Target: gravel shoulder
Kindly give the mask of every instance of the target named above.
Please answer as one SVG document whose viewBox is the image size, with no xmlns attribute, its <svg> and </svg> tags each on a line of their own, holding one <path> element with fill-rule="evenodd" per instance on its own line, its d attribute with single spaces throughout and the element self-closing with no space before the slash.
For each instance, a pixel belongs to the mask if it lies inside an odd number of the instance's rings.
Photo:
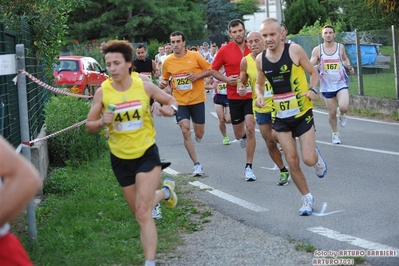
<svg viewBox="0 0 399 266">
<path fill-rule="evenodd" d="M 210 221 L 202 224 L 203 229 L 192 233 L 181 233 L 181 244 L 176 247 L 173 251 L 167 254 L 157 254 L 156 264 L 162 266 L 206 266 L 210 265 L 215 266 L 221 265 L 238 266 L 244 265 L 271 266 L 288 266 L 313 265 L 314 253 L 307 252 L 302 248 L 295 249 L 297 245 L 301 246 L 302 243 L 296 243 L 282 237 L 273 235 L 258 228 L 249 226 L 226 215 L 219 212 L 197 197 L 194 192 L 189 192 L 184 196 L 189 196 L 196 208 L 201 211 L 211 211 L 212 215 L 207 217 Z M 372 264 L 365 262 L 361 266 L 371 266 Z"/>
<path fill-rule="evenodd" d="M 299 265 L 312 265 L 313 254 L 295 250 L 295 244 L 291 243 L 283 238 L 271 235 L 257 228 L 253 228 L 235 220 L 212 209 L 213 214 L 210 218 L 211 222 L 204 225 L 204 229 L 190 234 L 186 234 L 182 235 L 183 243 L 177 247 L 174 253 L 167 255 L 167 260 L 157 259 L 157 265 L 172 265 L 176 266 L 191 265 L 195 266 L 210 265 L 272 265 L 276 266 Z"/>
</svg>

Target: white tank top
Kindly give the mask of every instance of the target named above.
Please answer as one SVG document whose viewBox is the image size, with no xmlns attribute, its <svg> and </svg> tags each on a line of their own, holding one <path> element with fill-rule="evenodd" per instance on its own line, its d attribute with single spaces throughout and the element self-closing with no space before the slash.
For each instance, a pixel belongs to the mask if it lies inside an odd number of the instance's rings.
<svg viewBox="0 0 399 266">
<path fill-rule="evenodd" d="M 5 235 L 9 232 L 10 226 L 7 222 L 5 225 L 4 223 L 4 225 L 0 227 L 0 237 L 4 236 Z M 0 177 L 0 188 L 2 185 L 2 180 Z"/>
<path fill-rule="evenodd" d="M 227 95 L 227 83 L 217 80 L 219 79 L 213 78 L 213 82 L 215 86 L 215 87 L 212 92 L 212 97 L 214 97 L 216 95 Z M 226 76 L 226 72 L 223 72 L 223 75 Z"/>
<path fill-rule="evenodd" d="M 320 86 L 321 92 L 334 92 L 346 87 L 348 87 L 348 77 L 345 70 L 343 63 L 340 56 L 340 45 L 341 44 L 337 43 L 337 48 L 333 54 L 329 54 L 325 53 L 323 44 L 320 45 L 320 65 L 319 69 L 320 75 Z"/>
</svg>

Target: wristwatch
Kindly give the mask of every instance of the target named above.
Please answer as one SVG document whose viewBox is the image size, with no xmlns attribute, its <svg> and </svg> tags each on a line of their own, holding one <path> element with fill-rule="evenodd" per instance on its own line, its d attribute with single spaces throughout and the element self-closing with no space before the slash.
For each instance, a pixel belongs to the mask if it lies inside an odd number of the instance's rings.
<svg viewBox="0 0 399 266">
<path fill-rule="evenodd" d="M 174 105 L 170 105 L 173 110 L 175 111 L 174 114 L 176 114 L 178 110 L 178 108 Z"/>
</svg>

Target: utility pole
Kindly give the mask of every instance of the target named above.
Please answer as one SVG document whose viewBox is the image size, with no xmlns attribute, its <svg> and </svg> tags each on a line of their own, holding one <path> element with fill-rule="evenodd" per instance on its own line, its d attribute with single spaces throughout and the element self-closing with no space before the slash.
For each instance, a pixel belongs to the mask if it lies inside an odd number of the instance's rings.
<svg viewBox="0 0 399 266">
<path fill-rule="evenodd" d="M 276 19 L 281 22 L 282 22 L 283 18 L 282 6 L 281 1 L 282 0 L 275 0 L 276 4 Z"/>
</svg>

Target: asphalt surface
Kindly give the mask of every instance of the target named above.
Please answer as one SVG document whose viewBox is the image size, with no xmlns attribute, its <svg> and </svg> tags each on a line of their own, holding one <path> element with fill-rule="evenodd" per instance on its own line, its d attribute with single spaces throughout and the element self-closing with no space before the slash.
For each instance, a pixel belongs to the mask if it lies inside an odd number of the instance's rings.
<svg viewBox="0 0 399 266">
<path fill-rule="evenodd" d="M 346 128 L 339 128 L 342 144 L 337 145 L 331 144 L 331 131 L 325 110 L 314 110 L 317 145 L 328 166 L 326 178 L 320 179 L 314 174 L 314 169 L 303 164 L 301 165 L 311 192 L 315 199 L 314 215 L 307 217 L 301 217 L 296 213 L 302 205 L 301 195 L 292 181 L 286 186 L 280 187 L 275 184 L 279 178 L 279 172 L 268 155 L 265 143 L 258 130 L 255 135 L 257 143 L 253 168 L 258 181 L 248 182 L 244 181 L 245 150 L 241 148 L 238 142 L 233 142 L 229 145 L 222 145 L 222 139 L 215 116 L 211 93 L 207 93 L 205 135 L 201 143 L 194 142 L 198 158 L 204 168 L 205 175 L 192 184 L 201 187 L 210 187 L 211 189 L 198 191 L 196 195 L 220 213 L 257 230 L 261 230 L 275 236 L 311 244 L 321 251 L 346 252 L 346 255 L 363 255 L 374 266 L 391 265 L 399 265 L 399 216 L 398 212 L 399 194 L 399 124 L 353 117 L 349 117 Z M 173 162 L 169 169 L 170 173 L 193 173 L 193 164 L 184 147 L 182 134 L 178 125 L 174 123 L 173 118 L 156 117 L 157 142 L 160 152 L 161 158 Z M 389 251 L 383 255 L 396 254 L 396 257 L 373 257 L 372 250 Z M 227 125 L 228 135 L 232 141 L 234 137 L 231 125 Z"/>
</svg>

